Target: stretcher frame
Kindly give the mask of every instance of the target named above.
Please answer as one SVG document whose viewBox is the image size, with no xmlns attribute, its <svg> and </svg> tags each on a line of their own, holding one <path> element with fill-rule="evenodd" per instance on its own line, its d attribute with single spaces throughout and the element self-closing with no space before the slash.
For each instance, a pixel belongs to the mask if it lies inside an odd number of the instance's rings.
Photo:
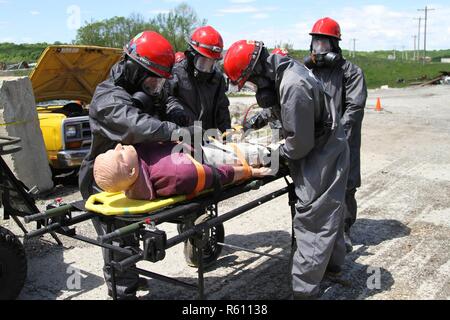
<svg viewBox="0 0 450 320">
<path fill-rule="evenodd" d="M 249 181 L 233 186 L 226 187 L 219 193 L 201 195 L 193 199 L 148 214 L 124 216 L 104 216 L 89 211 L 84 207 L 85 201 L 79 201 L 49 209 L 44 212 L 40 212 L 29 190 L 21 181 L 17 179 L 1 156 L 19 151 L 19 145 L 20 139 L 0 137 L 0 186 L 1 198 L 4 209 L 4 220 L 12 218 L 24 233 L 24 241 L 50 233 L 59 246 L 63 244 L 57 235 L 61 235 L 109 250 L 111 263 L 109 265 L 112 271 L 112 298 L 117 300 L 116 271 L 129 270 L 143 276 L 192 289 L 197 291 L 199 300 L 205 299 L 203 249 L 208 241 L 209 230 L 272 200 L 288 193 L 292 215 L 294 211 L 295 196 L 293 185 L 287 178 L 289 168 L 281 167 L 277 175 Z M 198 275 L 197 284 L 188 283 L 183 281 L 136 267 L 136 263 L 143 260 L 155 263 L 164 260 L 166 250 L 186 241 L 192 241 L 198 257 Z M 264 185 L 275 181 L 283 178 L 286 182 L 286 187 L 276 190 L 223 214 L 219 214 L 218 203 L 250 191 L 258 189 Z M 209 212 L 210 218 L 202 223 L 181 231 L 178 235 L 168 239 L 166 233 L 157 227 L 164 223 L 182 223 L 195 218 L 197 212 Z M 99 217 L 107 224 L 107 233 L 94 239 L 78 234 L 76 228 L 77 224 Z M 113 241 L 132 234 L 139 234 L 139 241 L 143 243 L 143 250 L 139 248 L 137 252 L 133 249 L 121 247 Z M 218 242 L 217 245 L 245 251 L 280 259 L 285 258 Z M 125 220 L 130 223 L 125 227 L 113 230 L 113 225 L 116 219 Z M 128 257 L 118 262 L 112 260 L 114 251 Z M 19 218 L 27 224 L 35 222 L 37 226 L 31 231 L 27 230 Z M 25 210 L 16 209 L 17 199 Z"/>
</svg>

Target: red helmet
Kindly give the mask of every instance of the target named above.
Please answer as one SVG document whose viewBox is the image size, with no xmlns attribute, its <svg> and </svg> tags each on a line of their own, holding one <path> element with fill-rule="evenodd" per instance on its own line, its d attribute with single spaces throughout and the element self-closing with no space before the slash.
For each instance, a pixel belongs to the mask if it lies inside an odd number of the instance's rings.
<svg viewBox="0 0 450 320">
<path fill-rule="evenodd" d="M 181 62 L 181 61 L 185 59 L 185 55 L 184 52 L 177 52 L 175 55 L 175 63 Z"/>
<path fill-rule="evenodd" d="M 192 48 L 205 57 L 218 60 L 222 58 L 223 44 L 223 40 L 220 34 L 215 29 L 210 26 L 204 26 L 196 29 L 188 40 L 188 42 L 192 47 Z"/>
<path fill-rule="evenodd" d="M 144 31 L 132 39 L 124 49 L 126 55 L 149 71 L 154 73 L 164 78 L 168 78 L 171 76 L 171 72 L 175 59 L 174 51 L 171 45 L 163 36 L 156 32 L 152 31 Z"/>
<path fill-rule="evenodd" d="M 319 19 L 314 25 L 310 35 L 322 35 L 329 36 L 339 39 L 337 40 L 341 40 L 341 30 L 339 24 L 334 20 L 330 18 L 326 17 L 326 18 Z"/>
<path fill-rule="evenodd" d="M 263 42 L 257 41 L 240 40 L 234 43 L 228 50 L 224 59 L 224 71 L 233 84 L 238 86 L 239 90 L 241 89 L 251 74 L 256 63 L 264 46 Z"/>
<path fill-rule="evenodd" d="M 287 56 L 289 53 L 287 49 L 281 48 L 276 48 L 270 53 L 273 54 L 277 54 L 283 56 Z"/>
</svg>

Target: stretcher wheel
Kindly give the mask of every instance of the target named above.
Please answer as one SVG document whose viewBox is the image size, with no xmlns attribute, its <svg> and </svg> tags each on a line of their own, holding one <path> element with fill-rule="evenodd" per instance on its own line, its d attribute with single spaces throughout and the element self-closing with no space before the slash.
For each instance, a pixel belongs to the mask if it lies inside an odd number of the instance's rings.
<svg viewBox="0 0 450 320">
<path fill-rule="evenodd" d="M 206 267 L 210 265 L 215 262 L 220 255 L 223 247 L 217 244 L 219 242 L 223 242 L 225 234 L 223 223 L 210 229 L 208 234 L 205 240 L 206 244 L 203 249 L 203 266 Z M 198 267 L 198 257 L 196 248 L 195 243 L 196 239 L 190 239 L 184 243 L 184 253 L 185 259 L 188 265 L 192 267 Z M 211 218 L 209 214 L 205 214 L 195 219 L 194 226 L 205 222 Z M 182 232 L 184 225 L 180 225 L 178 229 Z"/>
<path fill-rule="evenodd" d="M 22 244 L 12 232 L 4 228 L 0 227 L 0 300 L 12 300 L 17 298 L 23 288 L 27 274 L 27 261 L 24 249 Z"/>
</svg>

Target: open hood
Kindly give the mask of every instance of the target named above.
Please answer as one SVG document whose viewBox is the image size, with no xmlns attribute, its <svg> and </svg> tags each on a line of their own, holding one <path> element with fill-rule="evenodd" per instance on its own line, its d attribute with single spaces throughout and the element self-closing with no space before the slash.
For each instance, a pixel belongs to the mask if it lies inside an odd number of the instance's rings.
<svg viewBox="0 0 450 320">
<path fill-rule="evenodd" d="M 82 46 L 65 45 L 61 46 L 48 46 L 39 59 L 35 69 L 30 76 L 36 101 L 40 102 L 54 100 L 79 100 L 86 103 L 90 102 L 97 85 L 108 77 L 110 68 L 120 59 L 123 51 L 119 49 L 90 46 Z"/>
</svg>

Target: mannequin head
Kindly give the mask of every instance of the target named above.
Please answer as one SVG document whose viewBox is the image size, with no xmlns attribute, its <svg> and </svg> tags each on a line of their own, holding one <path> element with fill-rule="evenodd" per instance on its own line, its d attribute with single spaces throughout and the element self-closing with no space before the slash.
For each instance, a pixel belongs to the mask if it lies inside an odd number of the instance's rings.
<svg viewBox="0 0 450 320">
<path fill-rule="evenodd" d="M 101 154 L 95 159 L 94 168 L 94 177 L 95 181 L 100 188 L 107 192 L 119 192 L 128 190 L 137 180 L 139 173 L 139 161 L 136 149 L 132 146 L 124 146 L 119 143 L 115 148 L 110 150 L 105 153 Z"/>
</svg>

